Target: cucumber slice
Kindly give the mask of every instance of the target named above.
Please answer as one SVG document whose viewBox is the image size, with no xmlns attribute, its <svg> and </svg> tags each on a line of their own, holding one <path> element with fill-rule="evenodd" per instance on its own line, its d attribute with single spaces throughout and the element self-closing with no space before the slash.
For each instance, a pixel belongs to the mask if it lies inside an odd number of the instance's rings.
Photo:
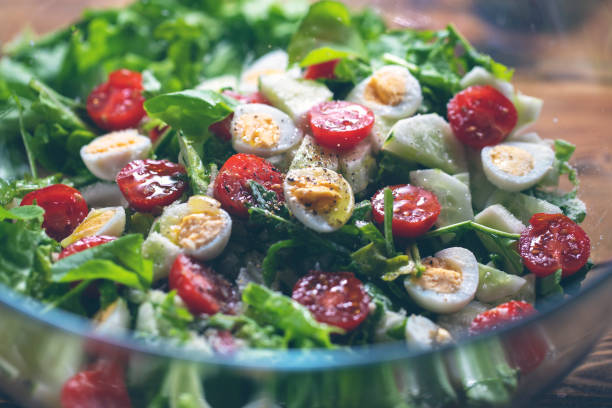
<svg viewBox="0 0 612 408">
<path fill-rule="evenodd" d="M 153 261 L 153 280 L 156 281 L 168 276 L 172 265 L 174 261 L 181 251 L 179 247 L 173 243 L 167 238 L 158 232 L 152 231 L 142 245 L 142 252 L 144 257 Z"/>
<path fill-rule="evenodd" d="M 525 225 L 504 207 L 500 204 L 495 204 L 488 207 L 475 216 L 474 219 L 477 223 L 496 229 L 507 232 L 520 234 L 525 229 Z"/>
<path fill-rule="evenodd" d="M 451 336 L 456 340 L 466 335 L 471 323 L 477 315 L 489 309 L 489 305 L 474 300 L 457 312 L 438 316 L 436 323 L 450 332 Z"/>
<path fill-rule="evenodd" d="M 487 201 L 487 205 L 500 204 L 502 205 L 521 221 L 525 224 L 527 224 L 534 213 L 547 213 L 551 214 L 562 213 L 562 210 L 557 206 L 541 199 L 520 193 L 512 193 L 499 190 L 490 196 Z"/>
<path fill-rule="evenodd" d="M 196 89 L 201 90 L 208 90 L 216 92 L 220 92 L 224 89 L 229 88 L 236 89 L 238 85 L 238 80 L 236 76 L 232 75 L 224 75 L 204 80 L 198 85 L 197 85 Z"/>
<path fill-rule="evenodd" d="M 436 114 L 419 115 L 398 121 L 393 127 L 389 136 L 383 146 L 383 150 L 387 151 L 410 161 L 416 162 L 426 167 L 433 168 L 439 168 L 448 173 L 453 174 L 467 171 L 467 167 L 463 145 L 455 138 L 449 125 L 443 118 Z"/>
<path fill-rule="evenodd" d="M 349 183 L 353 189 L 353 193 L 357 194 L 367 189 L 368 185 L 375 177 L 377 170 L 377 164 L 372 152 L 372 142 L 368 137 L 352 149 L 339 155 L 339 167 L 341 173 Z"/>
<path fill-rule="evenodd" d="M 339 171 L 339 161 L 338 154 L 331 150 L 317 144 L 313 137 L 307 134 L 303 139 L 298 149 L 295 153 L 294 157 L 288 169 L 296 169 L 308 167 L 323 167 L 335 171 Z"/>
<path fill-rule="evenodd" d="M 374 152 L 376 153 L 382 149 L 385 142 L 389 136 L 391 130 L 396 121 L 392 119 L 389 119 L 376 115 L 374 124 L 373 128 L 371 132 L 372 146 Z"/>
<path fill-rule="evenodd" d="M 526 95 L 518 91 L 512 100 L 517 111 L 518 117 L 517 124 L 512 132 L 513 134 L 518 133 L 525 129 L 535 122 L 539 117 L 542 109 L 543 103 L 541 99 Z"/>
<path fill-rule="evenodd" d="M 295 123 L 301 126 L 306 123 L 306 116 L 309 110 L 314 106 L 318 104 L 332 99 L 333 93 L 323 84 L 316 81 L 301 79 L 297 79 L 287 74 L 275 74 L 273 75 L 265 75 L 259 77 L 259 90 L 274 106 L 288 114 L 293 119 Z"/>
<path fill-rule="evenodd" d="M 495 302 L 508 296 L 511 296 L 519 292 L 526 283 L 524 278 L 514 275 L 506 273 L 494 267 L 486 265 L 479 264 L 479 281 L 478 288 L 476 292 L 476 299 L 482 302 L 491 303 Z"/>
<path fill-rule="evenodd" d="M 435 225 L 441 227 L 468 220 L 472 220 L 474 216 L 471 201 L 471 195 L 467 185 L 456 178 L 445 173 L 438 169 L 427 169 L 425 170 L 418 170 L 410 172 L 410 178 L 411 184 L 424 188 L 434 193 L 437 197 L 441 207 L 441 211 Z"/>
<path fill-rule="evenodd" d="M 469 172 L 462 172 L 464 173 L 459 173 L 454 175 L 455 178 L 463 183 L 467 186 L 469 187 L 470 183 L 470 176 Z"/>
<path fill-rule="evenodd" d="M 470 182 L 470 190 L 472 197 L 472 204 L 476 210 L 481 210 L 485 208 L 488 199 L 497 189 L 488 179 L 485 174 L 483 168 L 481 156 L 481 152 L 466 147 L 466 154 L 469 166 Z"/>
<path fill-rule="evenodd" d="M 460 87 L 465 88 L 476 85 L 489 85 L 495 88 L 507 97 L 507 98 L 512 99 L 514 95 L 514 88 L 512 84 L 506 81 L 503 81 L 499 79 L 482 67 L 476 66 L 463 77 L 460 82 Z"/>
</svg>

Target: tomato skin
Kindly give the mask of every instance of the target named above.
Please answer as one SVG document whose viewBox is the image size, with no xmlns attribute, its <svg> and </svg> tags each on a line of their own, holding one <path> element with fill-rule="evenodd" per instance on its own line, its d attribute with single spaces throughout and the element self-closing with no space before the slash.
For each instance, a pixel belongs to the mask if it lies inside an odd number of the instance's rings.
<svg viewBox="0 0 612 408">
<path fill-rule="evenodd" d="M 433 193 L 420 187 L 407 184 L 405 185 L 397 185 L 388 187 L 392 190 L 393 198 L 393 210 L 392 231 L 394 236 L 402 238 L 413 238 L 422 235 L 432 227 L 440 214 L 441 208 L 437 198 Z M 373 219 L 377 224 L 384 224 L 384 189 L 380 189 L 371 199 Z"/>
<path fill-rule="evenodd" d="M 587 263 L 590 253 L 590 240 L 584 230 L 564 214 L 554 214 L 536 213 L 530 220 L 530 226 L 523 231 L 519 240 L 519 252 L 526 267 L 538 277 L 546 277 L 561 268 L 563 277 L 570 276 L 579 270 Z"/>
<path fill-rule="evenodd" d="M 339 59 L 334 59 L 321 63 L 312 65 L 307 67 L 304 73 L 303 78 L 313 80 L 320 79 L 335 79 L 335 68 L 341 60 Z"/>
<path fill-rule="evenodd" d="M 308 119 L 312 133 L 318 144 L 339 151 L 344 151 L 353 148 L 369 134 L 374 124 L 375 118 L 374 113 L 366 107 L 358 104 L 345 101 L 326 101 L 312 108 L 308 114 Z"/>
<path fill-rule="evenodd" d="M 127 164 L 117 175 L 116 181 L 122 193 L 132 208 L 142 212 L 152 212 L 179 199 L 187 187 L 185 166 L 165 160 L 144 159 L 146 160 L 135 160 Z"/>
<path fill-rule="evenodd" d="M 116 239 L 116 237 L 101 235 L 97 235 L 83 238 L 71 244 L 62 250 L 58 257 L 58 260 L 93 247 L 107 243 L 112 241 Z"/>
<path fill-rule="evenodd" d="M 255 155 L 239 153 L 232 156 L 225 162 L 215 180 L 214 187 L 214 198 L 221 202 L 223 208 L 231 214 L 237 216 L 245 218 L 248 217 L 248 211 L 247 204 L 254 203 L 253 195 L 250 187 L 248 181 L 253 180 L 276 193 L 278 201 L 284 201 L 283 190 L 282 186 L 284 177 L 282 173 L 273 167 L 268 161 Z"/>
<path fill-rule="evenodd" d="M 504 348 L 508 359 L 514 367 L 519 369 L 525 373 L 532 371 L 544 360 L 549 348 L 545 338 L 540 335 L 536 330 L 525 333 L 511 334 L 504 338 Z M 497 306 L 478 315 L 473 321 L 469 329 L 470 334 L 473 335 L 501 327 L 506 324 L 536 313 L 532 305 L 526 302 L 513 300 Z"/>
<path fill-rule="evenodd" d="M 447 106 L 447 118 L 455 136 L 463 143 L 473 148 L 478 149 L 499 143 L 509 134 L 516 125 L 518 116 L 515 106 L 506 96 L 491 86 L 472 86 L 456 94 L 449 102 Z"/>
<path fill-rule="evenodd" d="M 131 407 L 131 403 L 126 387 L 124 377 L 124 370 L 122 365 L 116 361 L 100 360 L 87 370 L 78 373 L 66 381 L 61 390 L 61 403 L 63 408 L 127 408 Z"/>
<path fill-rule="evenodd" d="M 70 235 L 73 231 L 86 217 L 88 213 L 88 207 L 85 200 L 79 191 L 69 186 L 62 184 L 55 184 L 31 192 L 25 195 L 20 204 L 21 206 L 34 204 L 34 202 L 45 210 L 44 221 L 42 225 L 48 235 L 57 241 L 60 241 Z"/>
<path fill-rule="evenodd" d="M 237 305 L 239 300 L 239 295 L 235 287 L 222 277 L 214 272 L 211 268 L 193 260 L 184 254 L 180 254 L 176 259 L 172 266 L 169 276 L 169 285 L 171 289 L 176 290 L 178 294 L 192 313 L 197 315 L 202 314 L 212 315 L 218 312 L 230 314 L 235 314 Z"/>
<path fill-rule="evenodd" d="M 154 143 L 169 129 L 169 125 L 164 125 L 160 126 L 157 126 L 150 130 L 149 133 L 149 139 L 150 137 L 152 143 Z"/>
<path fill-rule="evenodd" d="M 136 127 L 140 121 L 146 114 L 143 105 L 145 99 L 142 95 L 142 77 L 140 73 L 125 69 L 121 69 L 111 73 L 107 82 L 102 83 L 93 90 L 88 97 L 86 104 L 87 112 L 96 125 L 102 129 L 110 131 Z"/>
<path fill-rule="evenodd" d="M 368 316 L 370 299 L 361 281 L 350 272 L 340 272 L 332 273 L 317 271 L 312 271 L 297 281 L 293 289 L 292 298 L 309 309 L 317 321 L 336 326 L 348 331 L 352 330 L 359 326 Z"/>
</svg>

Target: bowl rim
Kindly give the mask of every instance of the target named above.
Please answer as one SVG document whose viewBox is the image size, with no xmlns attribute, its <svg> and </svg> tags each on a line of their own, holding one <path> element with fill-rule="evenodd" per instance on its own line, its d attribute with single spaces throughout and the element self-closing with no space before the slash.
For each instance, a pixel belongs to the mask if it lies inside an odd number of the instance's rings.
<svg viewBox="0 0 612 408">
<path fill-rule="evenodd" d="M 284 372 L 338 369 L 377 364 L 393 361 L 425 357 L 429 355 L 448 352 L 468 345 L 486 341 L 494 337 L 501 337 L 510 332 L 523 330 L 566 310 L 574 304 L 583 300 L 592 292 L 607 284 L 612 284 L 612 258 L 594 266 L 590 273 L 597 274 L 583 283 L 576 294 L 562 300 L 545 304 L 534 314 L 496 329 L 474 336 L 464 337 L 455 342 L 433 349 L 407 347 L 404 341 L 399 341 L 333 349 L 293 349 L 285 350 L 263 349 L 245 349 L 229 355 L 201 352 L 165 339 L 160 339 L 152 342 L 139 339 L 132 335 L 132 331 L 126 334 L 96 332 L 88 319 L 60 309 L 44 310 L 46 305 L 36 300 L 17 293 L 0 283 L 0 304 L 20 314 L 29 320 L 63 333 L 77 336 L 81 339 L 125 351 L 171 360 L 182 360 L 221 368 Z"/>
</svg>

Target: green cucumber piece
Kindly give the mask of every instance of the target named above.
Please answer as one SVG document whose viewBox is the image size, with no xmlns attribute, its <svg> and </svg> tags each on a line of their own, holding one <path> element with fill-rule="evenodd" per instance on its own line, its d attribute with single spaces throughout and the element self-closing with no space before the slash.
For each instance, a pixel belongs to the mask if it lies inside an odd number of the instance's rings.
<svg viewBox="0 0 612 408">
<path fill-rule="evenodd" d="M 534 213 L 547 213 L 549 214 L 562 213 L 562 210 L 557 206 L 541 199 L 521 193 L 512 193 L 499 190 L 490 196 L 487 202 L 487 206 L 495 204 L 501 204 L 526 225 Z"/>
<path fill-rule="evenodd" d="M 495 302 L 508 296 L 511 296 L 519 292 L 526 283 L 524 278 L 514 275 L 506 273 L 494 267 L 486 265 L 479 264 L 479 282 L 476 294 L 476 299 L 482 302 L 491 303 Z"/>
<path fill-rule="evenodd" d="M 264 75 L 259 77 L 259 90 L 273 105 L 287 114 L 299 125 L 304 124 L 306 120 L 306 115 L 312 107 L 321 103 L 332 99 L 333 93 L 323 84 L 317 81 L 302 79 L 297 79 L 287 74 L 275 74 L 273 75 Z"/>
<path fill-rule="evenodd" d="M 425 170 L 418 170 L 410 172 L 410 178 L 411 184 L 421 187 L 434 193 L 437 197 L 441 207 L 441 211 L 435 225 L 441 227 L 473 219 L 474 217 L 471 201 L 471 195 L 468 187 L 461 181 L 454 177 L 449 175 L 438 169 L 427 169 Z"/>
<path fill-rule="evenodd" d="M 488 207 L 476 215 L 474 219 L 477 223 L 506 232 L 520 234 L 525 229 L 525 225 L 504 207 L 500 204 L 495 204 Z"/>
<path fill-rule="evenodd" d="M 372 143 L 369 138 L 364 140 L 352 149 L 339 155 L 339 168 L 341 173 L 350 184 L 355 195 L 367 189 L 368 185 L 374 178 L 377 172 L 377 163 L 372 153 Z"/>
<path fill-rule="evenodd" d="M 438 168 L 450 174 L 454 174 L 467 171 L 464 148 L 462 144 L 455 138 L 449 125 L 443 118 L 436 114 L 419 115 L 398 121 L 393 127 L 389 136 L 383 146 L 383 150 L 430 168 Z"/>
</svg>

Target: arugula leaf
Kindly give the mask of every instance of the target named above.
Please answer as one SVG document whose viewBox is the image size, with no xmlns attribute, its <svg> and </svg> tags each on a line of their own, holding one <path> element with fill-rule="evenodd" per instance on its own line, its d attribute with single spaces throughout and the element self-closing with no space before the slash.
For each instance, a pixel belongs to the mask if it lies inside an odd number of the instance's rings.
<svg viewBox="0 0 612 408">
<path fill-rule="evenodd" d="M 150 117 L 160 119 L 175 129 L 179 129 L 189 136 L 199 141 L 208 136 L 208 127 L 213 123 L 220 121 L 233 112 L 237 102 L 233 99 L 212 91 L 204 90 L 187 90 L 183 91 L 159 95 L 148 100 L 144 104 L 145 109 Z"/>
<path fill-rule="evenodd" d="M 561 208 L 564 214 L 577 223 L 583 222 L 586 217 L 587 208 L 585 203 L 577 197 L 577 191 L 575 190 L 565 194 L 561 194 L 553 192 L 549 192 L 537 189 L 534 192 L 535 197 L 544 200 Z"/>
<path fill-rule="evenodd" d="M 282 250 L 292 248 L 298 247 L 302 245 L 299 241 L 292 239 L 280 241 L 270 246 L 262 262 L 262 271 L 265 284 L 269 286 L 274 282 L 280 263 L 280 254 Z"/>
<path fill-rule="evenodd" d="M 37 189 L 62 182 L 66 184 L 71 184 L 66 180 L 62 180 L 61 174 L 55 174 L 44 178 L 34 179 L 28 177 L 10 182 L 5 181 L 0 178 L 0 205 L 6 205 L 15 199 L 20 199 L 28 193 Z"/>
<path fill-rule="evenodd" d="M 130 287 L 145 289 L 150 286 L 153 274 L 152 262 L 143 257 L 141 251 L 143 237 L 138 234 L 124 236 L 108 243 L 91 248 L 62 259 L 55 263 L 51 268 L 51 278 L 53 282 L 70 282 L 93 279 L 104 279 L 120 283 Z"/>
<path fill-rule="evenodd" d="M 363 274 L 377 278 L 389 273 L 398 274 L 396 277 L 402 274 L 410 273 L 414 267 L 414 264 L 409 256 L 405 255 L 397 255 L 393 257 L 387 257 L 384 249 L 372 242 L 351 254 L 352 266 Z M 388 275 L 390 278 L 392 275 Z"/>
<path fill-rule="evenodd" d="M 393 210 L 393 202 L 394 202 L 392 190 L 387 187 L 384 190 L 384 232 L 386 252 L 388 257 L 392 257 L 396 253 L 395 248 L 393 240 L 392 230 Z"/>
<path fill-rule="evenodd" d="M 289 59 L 290 63 L 300 62 L 300 66 L 308 66 L 339 58 L 363 55 L 365 50 L 361 37 L 353 25 L 351 19 L 351 14 L 344 4 L 334 1 L 324 0 L 313 4 L 302 21 L 299 28 L 293 36 L 288 48 Z"/>
<path fill-rule="evenodd" d="M 543 278 L 538 278 L 536 281 L 536 292 L 539 298 L 555 297 L 563 295 L 564 291 L 562 285 L 561 287 L 562 270 L 560 269 L 551 274 Z"/>
<path fill-rule="evenodd" d="M 42 224 L 44 215 L 44 211 L 41 207 L 34 205 L 23 205 L 25 206 L 20 206 L 7 210 L 0 206 L 0 222 L 6 219 L 15 220 L 19 220 L 24 221 L 31 222 L 32 229 L 40 229 Z"/>
<path fill-rule="evenodd" d="M 308 310 L 302 305 L 288 297 L 253 283 L 249 283 L 243 293 L 242 300 L 247 306 L 246 314 L 261 324 L 274 326 L 283 332 L 286 343 L 299 347 L 316 346 L 328 348 L 333 348 L 330 338 L 330 333 L 344 333 L 340 328 L 317 322 Z"/>
<path fill-rule="evenodd" d="M 217 167 L 212 167 L 206 168 L 197 152 L 195 145 L 192 139 L 187 137 L 182 134 L 179 134 L 178 139 L 182 158 L 184 161 L 193 194 L 198 195 L 206 195 L 211 179 L 211 175 Z"/>
</svg>

